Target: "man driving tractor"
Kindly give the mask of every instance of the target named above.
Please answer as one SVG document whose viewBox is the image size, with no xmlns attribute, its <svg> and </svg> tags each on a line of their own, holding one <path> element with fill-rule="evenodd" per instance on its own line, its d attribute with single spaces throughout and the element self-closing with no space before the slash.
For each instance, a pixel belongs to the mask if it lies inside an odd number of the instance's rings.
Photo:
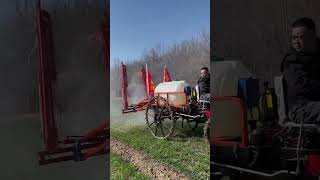
<svg viewBox="0 0 320 180">
<path fill-rule="evenodd" d="M 256 131 L 261 129 L 255 128 L 254 131 L 247 129 L 248 120 L 245 109 L 241 129 L 237 132 L 230 128 L 230 133 L 222 130 L 217 134 L 224 125 L 226 130 L 230 125 L 225 123 L 228 119 L 227 117 L 228 109 L 225 113 L 218 109 L 215 111 L 216 123 L 212 128 L 215 133 L 213 137 L 218 139 L 211 144 L 212 160 L 213 164 L 211 168 L 212 176 L 218 179 L 224 176 L 239 177 L 242 172 L 268 177 L 275 177 L 281 174 L 287 175 L 288 174 L 295 175 L 298 179 L 302 176 L 319 176 L 320 172 L 319 137 L 318 128 L 314 128 L 313 124 L 320 125 L 320 39 L 317 37 L 315 24 L 312 19 L 306 18 L 300 18 L 292 23 L 291 47 L 286 54 L 281 64 L 282 77 L 281 78 L 281 88 L 277 85 L 277 90 L 286 90 L 280 94 L 285 97 L 273 101 L 271 96 L 271 100 L 280 106 L 284 101 L 287 111 L 287 121 L 291 121 L 294 123 L 279 123 L 282 127 L 278 128 L 276 123 L 261 125 L 262 132 Z M 234 138 L 225 140 L 227 136 Z M 229 122 L 235 122 L 232 117 Z"/>
<path fill-rule="evenodd" d="M 284 58 L 281 66 L 281 70 L 286 83 L 287 97 L 288 116 L 290 120 L 296 123 L 300 123 L 302 120 L 305 123 L 309 123 L 320 124 L 320 40 L 316 34 L 316 27 L 314 21 L 309 18 L 299 18 L 292 25 L 291 47 Z"/>
<path fill-rule="evenodd" d="M 286 87 L 287 105 L 289 121 L 296 123 L 315 124 L 320 125 L 320 40 L 317 36 L 316 31 L 316 26 L 313 20 L 309 18 L 304 17 L 294 21 L 292 25 L 291 46 L 283 60 L 281 66 L 281 71 L 282 71 Z M 306 156 L 307 160 L 307 164 L 306 169 L 309 175 L 314 176 L 320 176 L 320 155 L 314 155 Z"/>
<path fill-rule="evenodd" d="M 199 80 L 198 81 L 198 85 L 200 97 L 201 100 L 210 100 L 210 78 L 209 69 L 207 67 L 203 67 L 201 70 L 201 76 Z"/>
</svg>

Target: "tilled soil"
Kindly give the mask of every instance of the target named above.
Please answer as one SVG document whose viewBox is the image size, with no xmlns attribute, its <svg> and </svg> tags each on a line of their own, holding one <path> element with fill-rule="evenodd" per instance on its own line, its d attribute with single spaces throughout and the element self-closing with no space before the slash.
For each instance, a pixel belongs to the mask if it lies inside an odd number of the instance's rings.
<svg viewBox="0 0 320 180">
<path fill-rule="evenodd" d="M 154 179 L 183 179 L 185 180 L 190 179 L 189 178 L 182 175 L 170 168 L 165 166 L 149 157 L 145 154 L 141 152 L 134 149 L 128 145 L 119 141 L 115 139 L 111 138 L 110 142 L 111 150 L 115 153 L 119 155 L 125 160 L 129 162 L 138 168 L 139 172 L 140 171 L 147 176 L 151 177 Z"/>
</svg>

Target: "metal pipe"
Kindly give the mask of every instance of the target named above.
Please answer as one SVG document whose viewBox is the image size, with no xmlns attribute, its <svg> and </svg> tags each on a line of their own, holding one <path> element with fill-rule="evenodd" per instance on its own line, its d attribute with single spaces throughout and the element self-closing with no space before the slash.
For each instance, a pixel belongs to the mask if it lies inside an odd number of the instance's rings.
<svg viewBox="0 0 320 180">
<path fill-rule="evenodd" d="M 51 159 L 39 160 L 39 164 L 42 165 L 44 165 L 52 163 L 67 161 L 70 161 L 74 159 L 73 155 L 69 155 L 69 156 L 60 157 Z"/>
<path fill-rule="evenodd" d="M 90 157 L 97 155 L 106 153 L 109 148 L 110 141 L 108 140 L 105 141 L 105 142 L 99 145 L 89 149 L 86 149 L 84 153 L 83 154 L 83 160 L 85 160 L 89 158 Z"/>
<path fill-rule="evenodd" d="M 56 149 L 57 150 L 50 152 L 52 151 L 42 151 L 37 154 L 40 156 L 44 156 L 57 155 L 61 154 L 60 155 L 64 153 L 72 152 L 73 148 L 73 147 L 71 144 L 67 146 L 62 148 Z M 80 146 L 82 150 L 83 150 L 96 147 L 100 145 L 100 144 L 104 142 L 97 142 L 99 143 L 85 144 L 81 144 Z"/>
<path fill-rule="evenodd" d="M 257 171 L 244 168 L 234 166 L 230 165 L 223 164 L 219 163 L 211 162 L 211 164 L 222 167 L 236 170 L 245 172 L 258 175 L 269 177 L 273 177 L 281 174 L 288 174 L 297 175 L 296 172 L 293 173 L 287 170 L 280 170 L 273 173 L 266 173 Z"/>
<path fill-rule="evenodd" d="M 193 118 L 197 118 L 201 116 L 199 115 L 193 116 L 185 114 L 179 113 L 175 113 L 181 116 L 182 116 Z"/>
<path fill-rule="evenodd" d="M 300 159 L 299 150 L 301 142 L 302 131 L 303 125 L 303 120 L 301 120 L 300 129 L 298 141 L 298 144 L 296 150 L 297 160 L 298 158 L 297 163 L 296 170 L 296 174 L 298 174 L 300 170 Z"/>
<path fill-rule="evenodd" d="M 107 120 L 102 123 L 96 128 L 90 131 L 81 138 L 80 139 L 81 142 L 87 141 L 89 139 L 93 138 L 102 133 L 103 133 L 107 134 L 106 130 L 109 126 L 109 124 Z"/>
<path fill-rule="evenodd" d="M 299 149 L 300 152 L 316 152 L 320 153 L 320 149 L 307 149 L 301 148 L 303 149 Z M 284 148 L 281 149 L 285 150 L 297 150 L 296 148 L 292 147 L 288 147 Z"/>
</svg>

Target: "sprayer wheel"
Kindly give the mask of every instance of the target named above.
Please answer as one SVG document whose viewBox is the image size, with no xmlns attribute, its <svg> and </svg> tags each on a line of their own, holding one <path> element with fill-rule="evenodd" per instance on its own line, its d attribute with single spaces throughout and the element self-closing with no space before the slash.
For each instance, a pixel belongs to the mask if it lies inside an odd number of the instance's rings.
<svg viewBox="0 0 320 180">
<path fill-rule="evenodd" d="M 171 110 L 170 106 L 166 100 L 162 97 L 160 96 L 158 97 L 153 97 L 148 103 L 148 105 L 146 111 L 146 123 L 147 127 L 153 136 L 159 139 L 165 139 L 169 137 L 173 132 L 173 113 Z"/>
</svg>

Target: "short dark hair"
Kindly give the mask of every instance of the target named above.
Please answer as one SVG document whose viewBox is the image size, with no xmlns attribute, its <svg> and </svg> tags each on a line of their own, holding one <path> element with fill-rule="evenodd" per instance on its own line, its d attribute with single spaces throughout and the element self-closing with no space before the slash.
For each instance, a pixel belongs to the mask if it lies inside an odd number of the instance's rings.
<svg viewBox="0 0 320 180">
<path fill-rule="evenodd" d="M 306 17 L 301 17 L 303 18 L 300 18 L 296 20 L 292 23 L 292 28 L 299 27 L 306 27 L 306 28 L 315 32 L 316 32 L 316 26 L 314 21 L 310 18 Z"/>
<path fill-rule="evenodd" d="M 204 70 L 209 71 L 208 67 L 205 67 L 201 68 L 201 70 Z"/>
</svg>

